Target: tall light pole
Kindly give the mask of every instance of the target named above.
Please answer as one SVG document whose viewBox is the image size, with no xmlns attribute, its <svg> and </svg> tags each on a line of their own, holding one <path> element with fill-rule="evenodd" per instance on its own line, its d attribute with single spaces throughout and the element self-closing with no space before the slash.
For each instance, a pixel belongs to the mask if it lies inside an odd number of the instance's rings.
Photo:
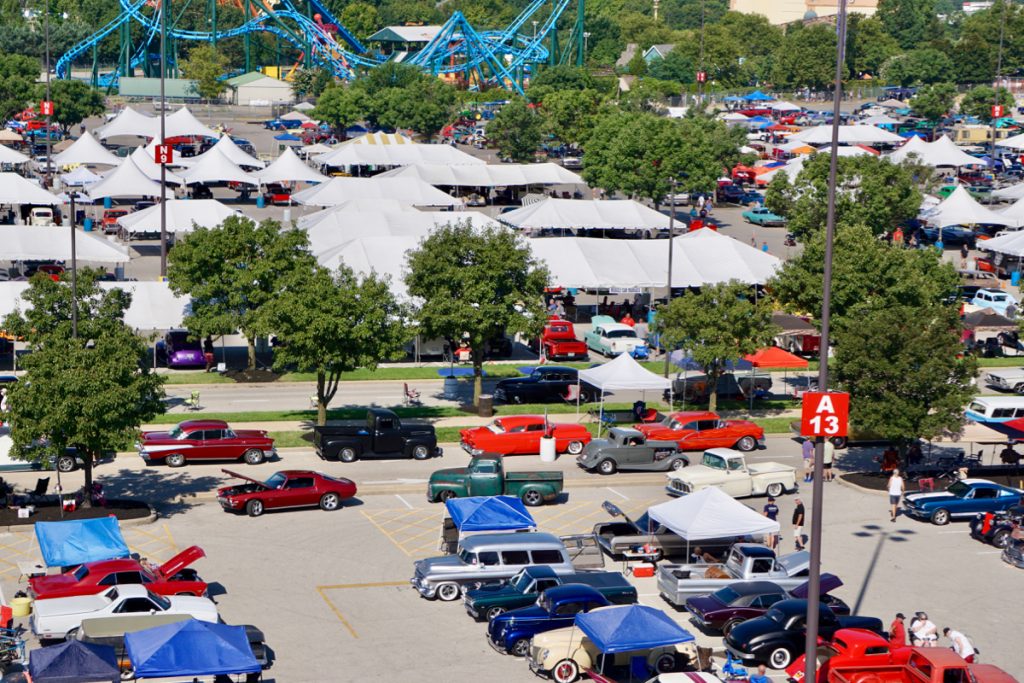
<svg viewBox="0 0 1024 683">
<path fill-rule="evenodd" d="M 165 82 L 167 63 L 166 57 L 167 9 L 167 0 L 161 0 L 160 7 L 160 142 L 161 147 L 166 144 L 166 105 Z M 161 187 L 160 192 L 160 278 L 167 277 L 167 242 L 166 219 L 166 163 L 160 163 Z"/>
<path fill-rule="evenodd" d="M 828 391 L 828 356 L 830 329 L 833 246 L 835 226 L 837 172 L 840 116 L 845 56 L 847 0 L 839 0 L 837 27 L 836 63 L 833 98 L 833 114 L 831 134 L 831 144 L 823 272 L 823 294 L 821 318 L 821 335 L 819 355 L 818 391 Z M 824 440 L 820 437 L 816 441 L 812 493 L 810 552 L 805 649 L 805 681 L 816 681 L 816 656 L 820 611 L 821 547 L 824 486 L 822 480 L 823 469 Z"/>
<path fill-rule="evenodd" d="M 675 177 L 668 178 L 670 189 L 670 202 L 668 260 L 666 305 L 671 302 L 672 296 L 672 280 L 675 227 L 677 181 Z M 671 350 L 666 347 L 665 352 L 664 369 L 663 374 L 666 379 L 669 375 Z M 663 342 L 659 336 L 659 343 Z"/>
<path fill-rule="evenodd" d="M 999 95 L 1000 82 L 1006 20 L 1006 15 L 1008 2 L 1004 1 L 1002 15 L 1000 23 L 1000 29 L 999 46 L 997 56 L 997 64 L 995 78 L 993 107 L 997 106 L 1000 100 Z M 993 168 L 995 167 L 996 153 L 996 141 L 997 121 L 993 110 L 991 135 L 992 135 L 990 154 L 993 164 Z"/>
<path fill-rule="evenodd" d="M 586 55 L 588 51 L 588 40 L 590 36 L 590 32 L 583 32 L 584 44 L 584 51 L 583 60 L 585 64 L 586 59 Z"/>
<path fill-rule="evenodd" d="M 50 68 L 50 58 L 49 1 L 45 0 L 44 9 L 45 56 L 45 79 L 46 101 L 51 103 Z M 52 185 L 51 164 L 51 115 L 47 112 L 46 119 L 46 161 L 45 184 L 48 188 Z M 47 111 L 51 111 L 49 104 Z"/>
</svg>

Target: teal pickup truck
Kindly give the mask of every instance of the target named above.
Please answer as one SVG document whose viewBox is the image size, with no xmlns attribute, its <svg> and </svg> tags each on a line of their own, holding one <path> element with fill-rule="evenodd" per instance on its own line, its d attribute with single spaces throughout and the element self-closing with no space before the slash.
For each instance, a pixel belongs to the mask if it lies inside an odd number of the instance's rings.
<svg viewBox="0 0 1024 683">
<path fill-rule="evenodd" d="M 563 473 L 555 471 L 511 473 L 504 471 L 502 459 L 493 457 L 477 457 L 472 459 L 467 467 L 436 470 L 430 477 L 427 489 L 428 502 L 440 502 L 457 497 L 505 495 L 519 497 L 526 506 L 537 506 L 555 499 L 563 491 Z"/>
</svg>

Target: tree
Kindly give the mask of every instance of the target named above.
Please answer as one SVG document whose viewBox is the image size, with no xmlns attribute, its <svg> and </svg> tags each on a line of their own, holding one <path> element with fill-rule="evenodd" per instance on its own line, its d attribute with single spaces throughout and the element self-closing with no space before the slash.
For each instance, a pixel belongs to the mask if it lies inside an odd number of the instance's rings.
<svg viewBox="0 0 1024 683">
<path fill-rule="evenodd" d="M 292 91 L 296 98 L 303 99 L 308 97 L 317 98 L 333 83 L 332 73 L 326 69 L 318 67 L 311 69 L 299 68 L 292 77 Z"/>
<path fill-rule="evenodd" d="M 593 76 L 587 69 L 570 65 L 543 66 L 531 80 L 529 86 L 529 94 L 532 98 L 535 89 L 548 88 L 554 91 L 577 90 L 595 89 L 597 85 Z"/>
<path fill-rule="evenodd" d="M 668 348 L 684 348 L 704 370 L 710 387 L 709 410 L 714 411 L 717 407 L 717 385 L 729 362 L 737 360 L 770 343 L 777 330 L 771 323 L 772 306 L 763 299 L 752 299 L 750 287 L 737 281 L 702 287 L 699 292 L 690 291 L 670 301 L 667 307 L 659 309 L 655 327 Z"/>
<path fill-rule="evenodd" d="M 935 0 L 880 0 L 876 14 L 888 34 L 894 38 L 902 49 L 911 50 L 933 38 L 942 35 L 943 31 L 935 10 Z"/>
<path fill-rule="evenodd" d="M 540 112 L 542 116 L 544 131 L 564 143 L 572 145 L 582 145 L 591 132 L 596 121 L 602 101 L 601 95 L 594 89 L 553 91 L 546 94 L 541 102 Z"/>
<path fill-rule="evenodd" d="M 372 4 L 358 1 L 347 3 L 337 16 L 340 22 L 359 39 L 363 41 L 378 30 L 382 25 L 377 8 Z"/>
<path fill-rule="evenodd" d="M 71 283 L 65 278 L 58 282 L 37 274 L 23 295 L 26 311 L 13 313 L 4 320 L 4 329 L 24 338 L 31 352 L 19 361 L 26 374 L 9 388 L 7 420 L 11 423 L 12 454 L 21 459 L 36 462 L 57 457 L 70 447 L 76 448 L 83 463 L 86 491 L 92 491 L 92 465 L 105 452 L 131 443 L 138 434 L 139 426 L 163 412 L 163 378 L 153 373 L 145 362 L 147 343 L 122 321 L 132 296 L 123 290 L 101 290 L 97 283 L 99 272 L 80 269 L 77 278 L 78 336 L 72 337 L 72 310 Z"/>
<path fill-rule="evenodd" d="M 920 88 L 910 102 L 911 107 L 915 114 L 929 121 L 936 122 L 946 117 L 953 108 L 957 94 L 955 85 L 948 83 L 937 83 Z"/>
<path fill-rule="evenodd" d="M 315 107 L 310 113 L 313 118 L 329 123 L 339 133 L 351 126 L 365 119 L 368 106 L 368 98 L 363 89 L 343 84 L 332 84 L 325 89 L 319 98 Z"/>
<path fill-rule="evenodd" d="M 943 52 L 933 48 L 923 48 L 910 51 L 890 58 L 883 66 L 881 72 L 882 77 L 887 83 L 905 86 L 936 83 L 948 79 L 954 70 L 953 61 Z"/>
<path fill-rule="evenodd" d="M 627 65 L 626 70 L 631 75 L 640 77 L 646 75 L 648 71 L 648 64 L 644 56 L 644 51 L 639 49 L 638 49 Z"/>
<path fill-rule="evenodd" d="M 403 354 L 403 344 L 407 341 L 405 313 L 390 290 L 390 282 L 373 274 L 358 278 L 350 268 L 342 265 L 335 274 L 316 264 L 311 273 L 305 269 L 293 271 L 283 279 L 281 293 L 266 303 L 262 313 L 268 326 L 283 343 L 275 349 L 275 366 L 279 368 L 294 367 L 301 371 L 316 372 L 318 425 L 325 424 L 328 404 L 336 395 L 342 373 L 361 368 L 374 368 L 382 361 L 395 359 Z"/>
<path fill-rule="evenodd" d="M 212 228 L 197 228 L 177 244 L 169 254 L 168 277 L 172 291 L 180 295 L 189 294 L 192 300 L 191 311 L 185 318 L 186 327 L 198 336 L 231 334 L 238 330 L 246 337 L 248 348 L 248 369 L 255 369 L 255 337 L 273 332 L 267 325 L 262 312 L 263 307 L 280 295 L 282 282 L 288 280 L 292 273 L 309 273 L 315 261 L 307 249 L 308 239 L 304 231 L 293 229 L 282 231 L 279 222 L 267 220 L 258 225 L 246 217 L 229 217 L 219 226 Z"/>
<path fill-rule="evenodd" d="M 103 114 L 105 110 L 105 99 L 100 92 L 82 81 L 60 79 L 51 82 L 51 98 L 54 103 L 54 114 L 51 120 L 59 125 L 66 136 L 71 128 L 80 123 L 86 118 Z M 39 97 L 45 97 L 45 87 L 40 87 Z"/>
<path fill-rule="evenodd" d="M 488 137 L 497 144 L 499 153 L 502 158 L 508 158 L 515 162 L 532 162 L 542 141 L 542 127 L 545 123 L 534 107 L 521 98 L 515 98 L 503 107 L 488 125 L 487 129 Z"/>
<path fill-rule="evenodd" d="M 888 59 L 901 52 L 901 48 L 895 39 L 887 33 L 881 21 L 876 17 L 868 17 L 855 13 L 848 16 L 847 50 L 846 55 L 847 67 L 851 74 L 858 75 L 869 74 L 877 77 L 882 66 Z"/>
<path fill-rule="evenodd" d="M 35 90 L 35 84 L 39 76 L 41 68 L 38 60 L 16 54 L 0 54 L 0 120 L 6 121 L 22 111 L 32 101 Z"/>
<path fill-rule="evenodd" d="M 773 55 L 771 77 L 776 86 L 797 88 L 802 87 L 818 90 L 831 88 L 835 75 L 836 34 L 832 26 L 814 25 L 804 28 L 791 28 L 782 43 Z"/>
<path fill-rule="evenodd" d="M 960 104 L 960 112 L 968 116 L 976 117 L 983 123 L 990 123 L 992 119 L 991 109 L 993 105 L 999 104 L 1004 107 L 1009 116 L 1015 104 L 1014 96 L 1006 89 L 1002 87 L 998 89 L 998 100 L 996 91 L 990 86 L 984 85 L 975 87 L 965 94 Z"/>
<path fill-rule="evenodd" d="M 370 118 L 382 126 L 412 130 L 428 139 L 433 138 L 451 119 L 455 108 L 456 98 L 454 88 L 445 82 L 435 77 L 420 73 L 419 78 L 404 87 L 390 88 L 371 95 Z"/>
<path fill-rule="evenodd" d="M 550 278 L 547 269 L 534 258 L 527 242 L 511 231 L 501 228 L 475 229 L 467 222 L 442 227 L 423 240 L 417 249 L 407 255 L 408 273 L 405 280 L 409 295 L 422 301 L 415 316 L 425 336 L 453 340 L 466 339 L 473 350 L 474 381 L 474 404 L 478 403 L 481 390 L 484 343 L 498 334 L 538 334 L 544 320 L 542 296 Z"/>
<path fill-rule="evenodd" d="M 696 74 L 696 67 L 692 58 L 678 47 L 670 52 L 663 59 L 657 60 L 650 66 L 649 71 L 652 76 L 658 79 L 672 81 L 685 84 L 695 82 Z"/>
<path fill-rule="evenodd" d="M 225 89 L 225 83 L 222 79 L 229 67 L 228 57 L 216 47 L 210 44 L 202 44 L 192 49 L 187 58 L 181 64 L 181 70 L 183 77 L 194 81 L 194 92 L 204 99 L 209 100 L 217 99 Z"/>
</svg>

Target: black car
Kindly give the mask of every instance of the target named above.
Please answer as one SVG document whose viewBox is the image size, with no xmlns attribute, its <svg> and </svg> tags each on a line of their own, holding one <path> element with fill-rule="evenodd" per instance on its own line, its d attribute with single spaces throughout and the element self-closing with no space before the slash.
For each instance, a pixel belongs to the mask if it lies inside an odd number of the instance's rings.
<svg viewBox="0 0 1024 683">
<path fill-rule="evenodd" d="M 1018 505 L 1001 512 L 995 512 L 979 513 L 969 524 L 972 537 L 1001 549 L 1008 546 L 1014 529 L 1024 524 L 1024 506 Z"/>
<path fill-rule="evenodd" d="M 976 239 L 976 235 L 972 230 L 958 226 L 949 226 L 941 229 L 941 239 L 944 246 L 957 246 L 965 245 L 971 249 L 975 248 Z M 921 229 L 922 241 L 929 244 L 938 242 L 940 235 L 940 229 L 929 227 Z"/>
<path fill-rule="evenodd" d="M 773 669 L 784 669 L 804 651 L 806 616 L 808 601 L 803 599 L 791 599 L 775 603 L 764 616 L 748 620 L 733 627 L 724 639 L 726 647 L 733 657 L 750 666 L 764 664 Z M 850 616 L 837 617 L 825 603 L 820 605 L 819 622 L 819 637 L 830 641 L 835 631 L 842 628 L 859 628 L 869 630 L 884 636 L 883 623 L 878 618 Z"/>
<path fill-rule="evenodd" d="M 523 377 L 504 379 L 498 382 L 494 391 L 495 400 L 510 403 L 537 403 L 558 402 L 575 398 L 571 392 L 574 392 L 578 381 L 578 372 L 575 368 L 559 366 L 541 366 L 534 369 L 531 374 Z M 594 386 L 581 382 L 579 398 L 581 402 L 591 402 L 599 396 L 599 392 Z"/>
</svg>

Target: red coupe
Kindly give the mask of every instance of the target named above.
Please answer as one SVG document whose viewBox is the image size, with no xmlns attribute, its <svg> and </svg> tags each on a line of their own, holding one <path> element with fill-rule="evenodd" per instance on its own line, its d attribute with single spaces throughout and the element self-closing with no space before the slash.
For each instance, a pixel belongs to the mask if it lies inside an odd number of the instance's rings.
<svg viewBox="0 0 1024 683">
<path fill-rule="evenodd" d="M 337 478 L 313 471 L 303 470 L 288 470 L 276 472 L 264 482 L 226 470 L 221 470 L 233 477 L 244 480 L 248 483 L 218 488 L 217 497 L 224 510 L 235 512 L 245 511 L 249 516 L 259 516 L 266 510 L 287 508 L 319 506 L 323 510 L 331 511 L 340 508 L 342 500 L 353 498 L 357 491 L 356 483 L 344 478 Z"/>
<path fill-rule="evenodd" d="M 583 425 L 567 423 L 550 423 L 542 416 L 519 415 L 494 419 L 488 426 L 461 430 L 461 444 L 464 450 L 474 456 L 486 453 L 499 455 L 536 454 L 540 453 L 540 440 L 542 436 L 554 436 L 556 443 L 556 452 L 561 453 L 580 454 L 593 437 Z"/>
<path fill-rule="evenodd" d="M 746 452 L 756 449 L 764 439 L 764 430 L 753 422 L 742 420 L 722 420 L 717 413 L 709 411 L 686 411 L 671 413 L 660 423 L 635 425 L 634 428 L 643 433 L 648 440 L 675 441 L 681 450 L 704 450 L 712 448 L 733 448 Z"/>
<path fill-rule="evenodd" d="M 167 432 L 143 432 L 141 442 L 137 444 L 141 457 L 149 464 L 164 462 L 171 467 L 184 466 L 188 461 L 211 460 L 234 460 L 243 459 L 247 464 L 256 465 L 276 455 L 273 439 L 267 436 L 267 432 L 259 430 L 232 430 L 225 421 L 218 420 L 192 420 L 182 422 Z"/>
<path fill-rule="evenodd" d="M 205 557 L 205 552 L 199 546 L 191 546 L 161 565 L 130 559 L 117 559 L 85 563 L 62 574 L 33 577 L 29 580 L 30 590 L 35 599 L 61 598 L 96 594 L 106 590 L 111 586 L 129 584 L 142 584 L 151 592 L 164 596 L 187 595 L 206 597 L 207 585 L 190 566 L 199 559 Z"/>
</svg>

